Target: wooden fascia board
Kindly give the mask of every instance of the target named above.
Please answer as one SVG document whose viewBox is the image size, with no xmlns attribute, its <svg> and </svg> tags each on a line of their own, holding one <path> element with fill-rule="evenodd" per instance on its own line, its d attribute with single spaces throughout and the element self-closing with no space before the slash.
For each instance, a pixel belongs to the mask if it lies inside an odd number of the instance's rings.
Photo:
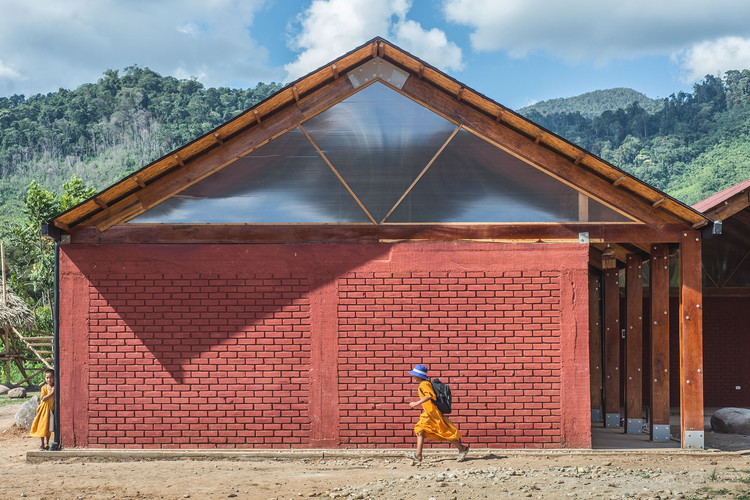
<svg viewBox="0 0 750 500">
<path fill-rule="evenodd" d="M 666 212 L 654 210 L 648 201 L 625 190 L 612 188 L 611 183 L 593 174 L 584 171 L 567 159 L 544 147 L 537 144 L 531 139 L 491 119 L 484 114 L 451 98 L 431 85 L 414 78 L 408 78 L 401 91 L 411 98 L 442 115 L 489 139 L 511 154 L 538 168 L 566 181 L 585 193 L 632 216 L 638 220 L 657 227 L 672 223 L 684 223 L 686 222 Z"/>
<path fill-rule="evenodd" d="M 725 220 L 733 216 L 739 212 L 750 206 L 750 189 L 748 189 L 724 201 L 720 204 L 704 212 L 709 217 L 716 220 Z"/>
<path fill-rule="evenodd" d="M 144 188 L 143 183 L 148 184 L 181 167 L 180 162 L 186 164 L 250 128 L 258 127 L 257 119 L 265 120 L 308 95 L 317 91 L 328 82 L 337 80 L 331 72 L 331 66 L 335 65 L 339 72 L 345 72 L 372 58 L 372 46 L 378 43 L 374 40 L 311 73 L 287 86 L 255 106 L 193 141 L 166 155 L 95 195 L 102 202 L 113 206 L 131 197 L 135 193 Z M 87 219 L 93 215 L 102 212 L 101 207 L 94 202 L 92 198 L 55 218 L 55 220 L 70 226 L 82 223 L 88 223 Z"/>
<path fill-rule="evenodd" d="M 116 244 L 172 243 L 279 243 L 302 242 L 346 242 L 361 243 L 385 241 L 458 241 L 535 242 L 578 242 L 580 232 L 589 232 L 589 241 L 603 247 L 608 243 L 623 242 L 646 244 L 651 242 L 674 243 L 679 242 L 685 225 L 664 226 L 660 229 L 641 224 L 415 224 L 371 224 L 130 224 L 115 225 L 103 233 L 95 226 L 77 226 L 71 233 L 71 244 L 109 243 Z"/>
<path fill-rule="evenodd" d="M 101 231 L 106 231 L 114 225 L 125 222 L 146 211 L 167 198 L 185 189 L 296 126 L 305 120 L 321 112 L 355 91 L 348 79 L 340 78 L 336 81 L 266 119 L 259 125 L 246 130 L 220 146 L 211 150 L 182 167 L 169 173 L 117 203 L 89 218 L 83 225 L 95 225 Z"/>
</svg>

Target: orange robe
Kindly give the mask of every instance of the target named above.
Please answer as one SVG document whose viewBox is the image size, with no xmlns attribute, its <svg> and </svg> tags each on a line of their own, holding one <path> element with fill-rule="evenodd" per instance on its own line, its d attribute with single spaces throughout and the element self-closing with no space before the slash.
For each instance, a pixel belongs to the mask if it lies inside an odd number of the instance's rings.
<svg viewBox="0 0 750 500">
<path fill-rule="evenodd" d="M 461 438 L 461 434 L 455 425 L 439 411 L 434 402 L 436 398 L 432 385 L 429 381 L 425 380 L 420 383 L 418 391 L 420 400 L 427 395 L 431 399 L 422 404 L 422 412 L 414 430 L 416 435 L 422 430 L 425 437 L 439 441 L 453 441 Z"/>
<path fill-rule="evenodd" d="M 41 401 L 36 411 L 36 415 L 31 427 L 29 437 L 46 437 L 51 436 L 50 423 L 54 409 L 54 396 L 45 401 Z M 43 397 L 51 392 L 45 383 L 41 389 L 41 396 Z"/>
</svg>

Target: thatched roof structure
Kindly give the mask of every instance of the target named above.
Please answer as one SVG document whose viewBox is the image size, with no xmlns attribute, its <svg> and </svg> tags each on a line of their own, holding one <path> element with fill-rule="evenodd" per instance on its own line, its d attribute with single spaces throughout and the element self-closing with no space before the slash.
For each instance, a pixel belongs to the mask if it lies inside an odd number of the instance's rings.
<svg viewBox="0 0 750 500">
<path fill-rule="evenodd" d="M 0 290 L 0 328 L 12 326 L 18 327 L 21 326 L 30 326 L 33 322 L 34 317 L 32 312 L 21 298 L 8 289 L 7 292 L 7 303 L 3 304 L 2 290 Z"/>
</svg>

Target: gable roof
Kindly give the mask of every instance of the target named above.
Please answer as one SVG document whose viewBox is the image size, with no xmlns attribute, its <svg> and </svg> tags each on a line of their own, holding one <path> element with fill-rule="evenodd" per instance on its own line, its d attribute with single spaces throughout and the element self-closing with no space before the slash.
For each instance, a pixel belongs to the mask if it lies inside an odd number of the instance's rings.
<svg viewBox="0 0 750 500">
<path fill-rule="evenodd" d="M 750 178 L 739 183 L 729 187 L 693 205 L 692 208 L 704 213 L 713 219 L 723 220 L 750 206 Z"/>
<path fill-rule="evenodd" d="M 228 122 L 133 173 L 80 204 L 54 217 L 49 223 L 64 231 L 71 231 L 78 226 L 95 226 L 101 231 L 131 219 L 284 133 L 291 128 L 342 100 L 356 90 L 357 78 L 362 85 L 368 78 L 361 70 L 365 64 L 375 65 L 376 77 L 392 86 L 396 85 L 403 94 L 470 130 L 478 131 L 500 148 L 597 199 L 602 200 L 639 220 L 656 227 L 673 224 L 696 228 L 704 226 L 712 221 L 704 215 L 457 81 L 387 41 L 378 37 L 292 83 Z M 387 67 L 383 70 L 381 61 L 386 61 Z M 390 66 L 397 69 L 388 74 Z"/>
</svg>

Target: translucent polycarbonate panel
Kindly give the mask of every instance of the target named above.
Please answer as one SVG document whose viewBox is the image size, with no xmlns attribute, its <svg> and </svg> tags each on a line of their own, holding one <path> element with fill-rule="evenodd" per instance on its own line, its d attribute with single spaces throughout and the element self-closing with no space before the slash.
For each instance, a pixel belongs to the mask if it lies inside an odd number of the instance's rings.
<svg viewBox="0 0 750 500">
<path fill-rule="evenodd" d="M 386 222 L 408 223 L 419 222 L 443 223 L 448 222 L 579 222 L 579 192 L 545 173 L 531 166 L 462 128 Z M 587 220 L 594 222 L 606 221 L 627 222 L 631 220 L 589 198 Z"/>
<path fill-rule="evenodd" d="M 372 222 L 317 152 L 298 127 L 247 155 L 130 221 L 134 223 L 349 223 Z"/>
<path fill-rule="evenodd" d="M 381 83 L 376 82 L 306 122 L 302 125 L 376 221 L 380 222 L 387 214 L 456 128 L 454 124 Z"/>
</svg>

